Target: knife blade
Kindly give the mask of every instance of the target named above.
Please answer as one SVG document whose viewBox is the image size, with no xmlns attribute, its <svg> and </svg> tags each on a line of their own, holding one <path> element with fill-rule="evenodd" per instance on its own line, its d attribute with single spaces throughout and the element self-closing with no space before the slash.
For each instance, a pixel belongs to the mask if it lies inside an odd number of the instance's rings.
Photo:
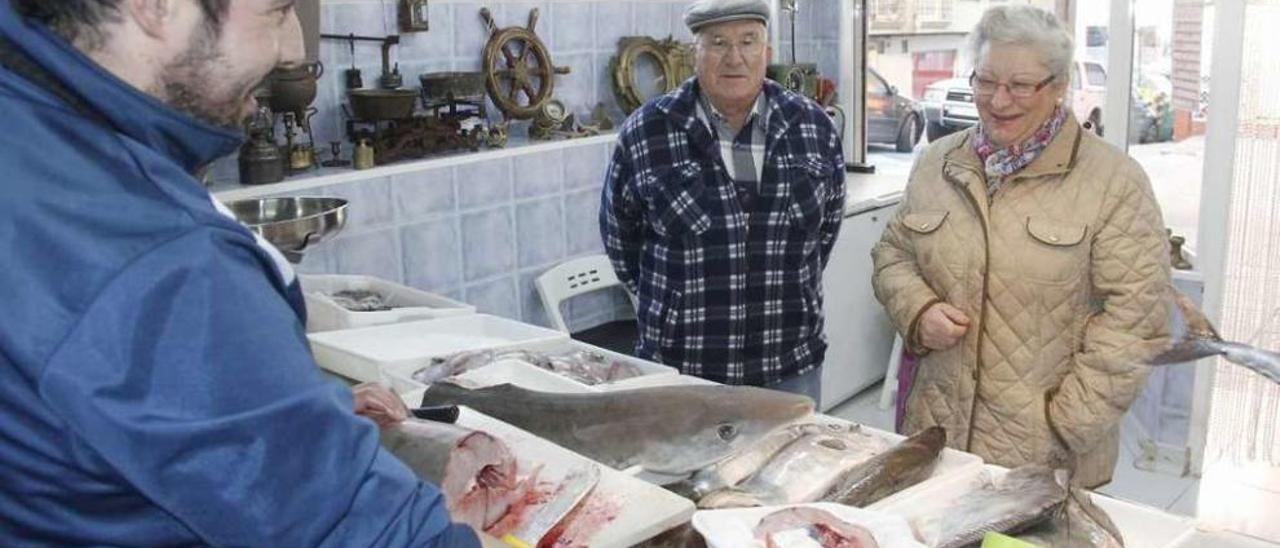
<svg viewBox="0 0 1280 548">
<path fill-rule="evenodd" d="M 600 472 L 598 465 L 590 464 L 585 468 L 575 470 L 566 476 L 559 491 L 553 496 L 551 500 L 541 507 L 523 524 L 514 531 L 504 536 L 502 540 L 511 546 L 518 548 L 535 548 L 544 536 L 554 528 L 568 515 L 581 504 L 594 489 L 599 482 Z"/>
</svg>

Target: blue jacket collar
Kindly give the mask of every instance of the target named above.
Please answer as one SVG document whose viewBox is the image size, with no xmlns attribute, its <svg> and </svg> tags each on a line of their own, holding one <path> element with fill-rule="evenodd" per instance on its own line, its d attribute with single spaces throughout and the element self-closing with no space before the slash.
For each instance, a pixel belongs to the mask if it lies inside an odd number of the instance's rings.
<svg viewBox="0 0 1280 548">
<path fill-rule="evenodd" d="M 111 124 L 115 130 L 172 160 L 190 173 L 235 150 L 241 140 L 239 132 L 207 124 L 175 110 L 121 80 L 101 67 L 45 26 L 18 16 L 9 0 L 0 0 L 0 32 Z"/>
</svg>

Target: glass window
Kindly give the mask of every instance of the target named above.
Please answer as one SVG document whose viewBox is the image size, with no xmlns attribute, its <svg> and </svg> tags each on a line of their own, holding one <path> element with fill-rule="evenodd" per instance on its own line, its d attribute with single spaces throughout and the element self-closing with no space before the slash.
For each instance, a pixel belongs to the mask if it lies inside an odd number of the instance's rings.
<svg viewBox="0 0 1280 548">
<path fill-rule="evenodd" d="M 1087 79 L 1090 86 L 1106 86 L 1106 73 L 1102 66 L 1096 63 L 1087 63 L 1084 64 L 1086 69 Z"/>
</svg>

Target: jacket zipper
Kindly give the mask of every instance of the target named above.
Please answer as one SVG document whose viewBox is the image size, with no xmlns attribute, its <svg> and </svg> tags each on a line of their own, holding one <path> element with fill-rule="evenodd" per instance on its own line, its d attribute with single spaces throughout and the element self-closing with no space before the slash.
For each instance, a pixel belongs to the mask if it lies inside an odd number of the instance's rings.
<svg viewBox="0 0 1280 548">
<path fill-rule="evenodd" d="M 979 369 L 982 362 L 983 334 L 983 328 L 987 311 L 987 301 L 986 297 L 989 287 L 990 249 L 988 221 L 979 204 L 969 190 L 967 184 L 962 184 L 950 176 L 944 167 L 943 171 L 944 177 L 947 181 L 959 187 L 978 215 L 983 229 L 984 245 L 984 259 L 983 284 L 980 302 L 981 309 L 978 322 L 973 328 L 978 330 L 976 358 L 972 374 L 974 381 L 974 392 L 971 403 L 964 451 L 970 452 L 972 443 L 977 403 L 980 386 L 980 378 Z"/>
</svg>

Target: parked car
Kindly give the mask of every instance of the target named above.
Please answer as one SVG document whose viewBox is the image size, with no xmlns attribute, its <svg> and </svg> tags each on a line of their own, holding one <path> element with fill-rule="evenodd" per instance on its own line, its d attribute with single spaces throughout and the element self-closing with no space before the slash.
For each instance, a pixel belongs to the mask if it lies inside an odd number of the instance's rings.
<svg viewBox="0 0 1280 548">
<path fill-rule="evenodd" d="M 917 102 L 903 94 L 894 86 L 890 85 L 875 69 L 869 68 L 867 72 L 866 87 L 867 142 L 893 144 L 898 152 L 908 152 L 912 150 L 922 134 L 924 114 Z"/>
<path fill-rule="evenodd" d="M 925 121 L 925 133 L 931 142 L 957 131 L 967 128 L 977 123 L 979 118 L 967 77 L 947 79 L 935 82 L 927 86 L 922 102 Z"/>
<path fill-rule="evenodd" d="M 944 80 L 930 84 L 926 89 L 922 104 L 926 122 L 926 135 L 932 141 L 959 130 L 972 126 L 978 122 L 978 113 L 973 101 L 973 93 L 967 77 Z M 1072 108 L 1078 119 L 1090 129 L 1102 134 L 1102 107 L 1105 103 L 1106 87 L 1106 71 L 1098 62 L 1077 60 L 1073 68 L 1072 81 Z"/>
</svg>

